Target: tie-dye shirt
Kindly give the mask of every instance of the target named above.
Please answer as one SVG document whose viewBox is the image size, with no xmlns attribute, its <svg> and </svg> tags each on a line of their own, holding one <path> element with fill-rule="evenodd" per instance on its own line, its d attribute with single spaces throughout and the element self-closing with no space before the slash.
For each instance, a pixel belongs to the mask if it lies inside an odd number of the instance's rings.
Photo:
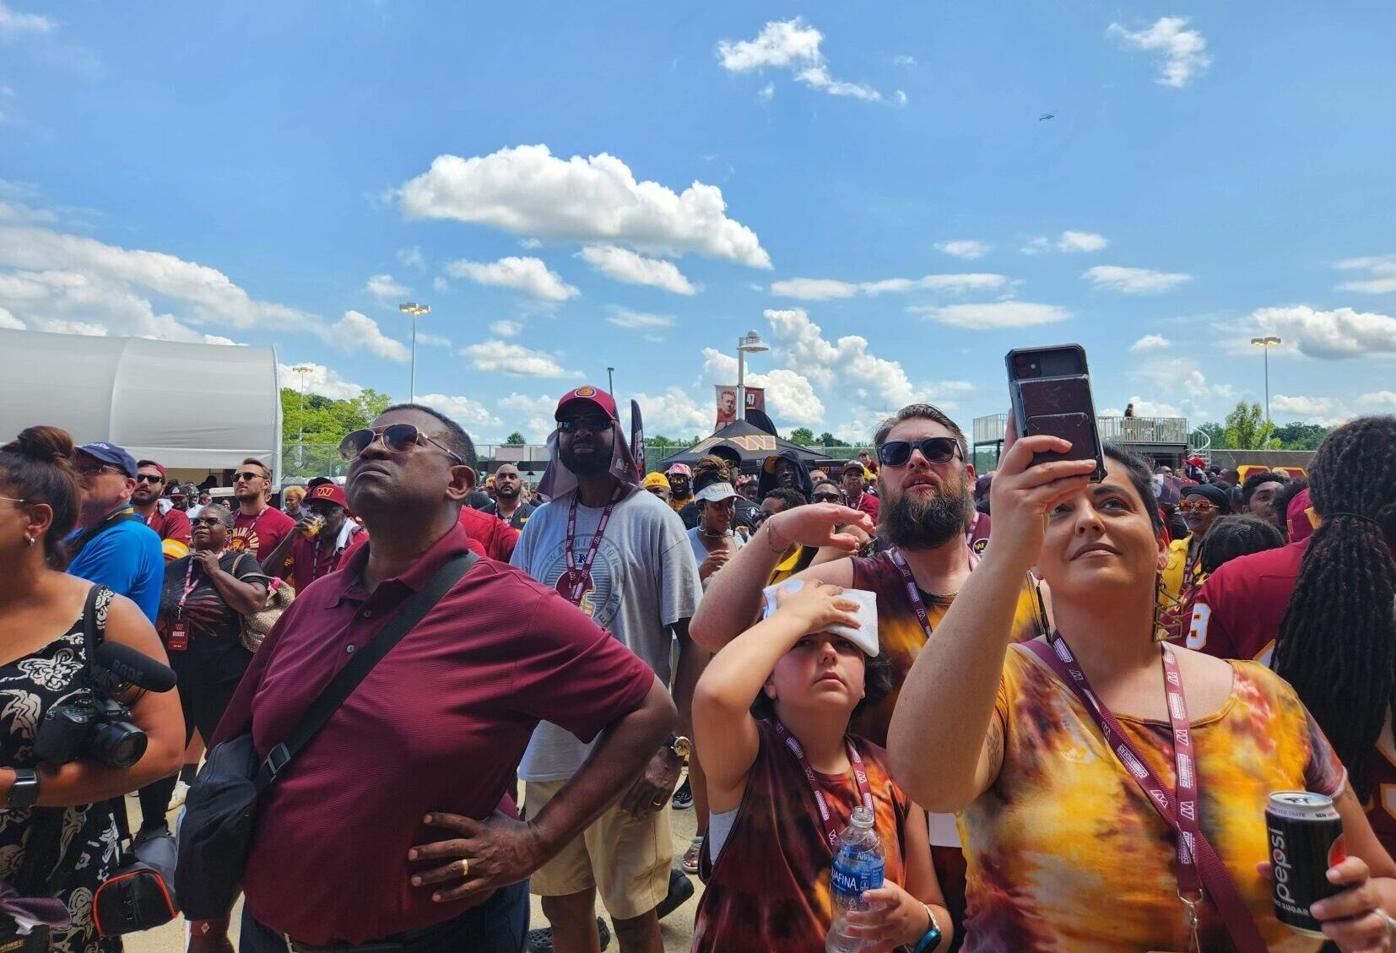
<svg viewBox="0 0 1396 953">
<path fill-rule="evenodd" d="M 1105 743 L 1093 720 L 1069 688 L 1024 647 L 1012 646 L 1008 652 L 994 710 L 1004 733 L 1003 764 L 996 781 L 959 815 L 968 869 L 969 918 L 965 925 L 967 953 L 1111 953 L 1188 949 L 1184 910 L 1178 898 L 1173 832 Z M 1310 953 L 1322 942 L 1290 931 L 1273 917 L 1270 888 L 1255 869 L 1268 855 L 1263 811 L 1270 791 L 1303 789 L 1336 797 L 1346 783 L 1346 773 L 1323 734 L 1289 685 L 1258 663 L 1236 661 L 1230 697 L 1218 712 L 1191 722 L 1197 763 L 1201 826 L 1249 905 L 1271 953 Z M 1167 724 L 1118 716 L 1131 742 L 1166 785 L 1175 783 L 1171 729 Z M 1201 947 L 1209 953 L 1233 949 L 1223 924 L 1210 906 L 1203 909 Z"/>
<path fill-rule="evenodd" d="M 796 758 L 780 741 L 770 720 L 758 721 L 760 743 L 732 829 L 712 866 L 696 913 L 692 949 L 694 953 L 756 951 L 767 953 L 806 953 L 823 950 L 833 913 L 829 876 L 833 855 L 811 788 Z M 875 825 L 885 853 L 885 880 L 905 885 L 904 839 L 906 818 L 913 805 L 891 779 L 882 748 L 855 738 L 875 801 Z M 846 827 L 860 798 L 851 770 L 840 776 L 815 774 L 839 831 Z"/>
</svg>

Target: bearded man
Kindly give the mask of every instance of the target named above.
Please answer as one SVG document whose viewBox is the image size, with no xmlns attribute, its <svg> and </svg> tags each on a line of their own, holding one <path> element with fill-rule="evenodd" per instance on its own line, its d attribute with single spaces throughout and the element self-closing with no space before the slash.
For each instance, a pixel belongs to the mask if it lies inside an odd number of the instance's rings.
<svg viewBox="0 0 1396 953">
<path fill-rule="evenodd" d="M 878 459 L 879 524 L 865 512 L 829 502 L 791 508 L 772 515 L 711 583 L 690 626 L 693 640 L 714 653 L 747 628 L 761 606 L 761 588 L 791 545 L 836 546 L 852 553 L 859 539 L 836 528 L 849 524 L 878 535 L 890 546 L 868 558 L 848 557 L 813 566 L 795 576 L 876 593 L 881 654 L 891 661 L 893 689 L 882 704 L 867 707 L 854 718 L 849 730 L 882 746 L 900 688 L 916 657 L 978 561 L 967 542 L 975 515 L 972 493 L 976 478 L 963 431 L 933 404 L 910 404 L 882 424 L 874 438 Z M 957 923 L 964 917 L 964 863 L 952 815 L 930 815 L 931 841 L 938 879 Z M 1045 606 L 1032 575 L 1024 578 L 1016 619 L 1018 638 L 1024 641 L 1045 633 Z"/>
</svg>

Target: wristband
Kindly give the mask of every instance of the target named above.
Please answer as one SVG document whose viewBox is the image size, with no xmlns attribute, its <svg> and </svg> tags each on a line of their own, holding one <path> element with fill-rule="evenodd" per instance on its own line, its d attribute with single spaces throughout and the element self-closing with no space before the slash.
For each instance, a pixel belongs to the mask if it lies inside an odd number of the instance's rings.
<svg viewBox="0 0 1396 953">
<path fill-rule="evenodd" d="M 912 949 L 914 953 L 926 953 L 935 949 L 939 944 L 942 938 L 942 932 L 931 908 L 923 902 L 922 904 L 928 916 L 930 926 L 927 931 L 915 945 Z"/>
<path fill-rule="evenodd" d="M 191 937 L 203 937 L 210 936 L 226 938 L 230 921 L 230 917 L 189 921 Z"/>
<path fill-rule="evenodd" d="M 10 790 L 6 806 L 10 809 L 27 809 L 33 807 L 38 798 L 40 785 L 37 773 L 33 769 L 18 768 L 14 769 L 15 779 Z"/>
<path fill-rule="evenodd" d="M 768 521 L 765 526 L 768 538 L 767 543 L 772 552 L 778 555 L 784 554 L 790 544 L 783 544 L 778 547 L 771 545 L 776 539 L 775 527 L 773 522 Z"/>
</svg>

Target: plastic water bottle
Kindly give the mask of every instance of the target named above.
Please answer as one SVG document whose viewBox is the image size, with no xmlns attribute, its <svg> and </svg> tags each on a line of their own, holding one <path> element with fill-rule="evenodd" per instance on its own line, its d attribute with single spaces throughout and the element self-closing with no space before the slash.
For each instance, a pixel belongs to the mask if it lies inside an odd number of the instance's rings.
<svg viewBox="0 0 1396 953">
<path fill-rule="evenodd" d="M 860 953 L 864 948 L 864 940 L 846 935 L 846 913 L 850 910 L 861 910 L 868 906 L 862 899 L 862 892 L 882 887 L 884 879 L 885 862 L 883 849 L 874 827 L 873 810 L 860 805 L 852 813 L 851 823 L 841 832 L 830 875 L 835 916 L 826 941 L 826 953 Z"/>
</svg>

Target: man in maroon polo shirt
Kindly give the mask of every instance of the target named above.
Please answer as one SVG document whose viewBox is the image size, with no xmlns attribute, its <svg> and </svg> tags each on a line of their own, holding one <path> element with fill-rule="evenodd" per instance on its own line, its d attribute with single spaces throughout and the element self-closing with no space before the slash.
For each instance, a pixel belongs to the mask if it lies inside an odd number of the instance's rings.
<svg viewBox="0 0 1396 953">
<path fill-rule="evenodd" d="M 376 951 L 516 953 L 522 946 L 529 912 L 525 879 L 630 785 L 675 723 L 674 705 L 648 666 L 558 595 L 507 564 L 482 558 L 377 665 L 260 801 L 245 877 L 241 953 L 307 953 L 372 945 Z M 350 460 L 347 499 L 372 536 L 335 572 L 301 594 L 270 633 L 238 688 L 213 742 L 251 731 L 259 753 L 284 740 L 326 683 L 445 562 L 469 549 L 457 513 L 473 482 L 473 450 L 457 424 L 425 406 L 397 405 L 380 414 L 369 430 L 347 436 L 341 449 Z M 545 719 L 584 738 L 601 737 L 592 759 L 548 806 L 521 824 L 497 809 L 513 807 L 504 794 L 535 725 Z M 192 924 L 190 953 L 229 949 L 223 921 Z"/>
</svg>

